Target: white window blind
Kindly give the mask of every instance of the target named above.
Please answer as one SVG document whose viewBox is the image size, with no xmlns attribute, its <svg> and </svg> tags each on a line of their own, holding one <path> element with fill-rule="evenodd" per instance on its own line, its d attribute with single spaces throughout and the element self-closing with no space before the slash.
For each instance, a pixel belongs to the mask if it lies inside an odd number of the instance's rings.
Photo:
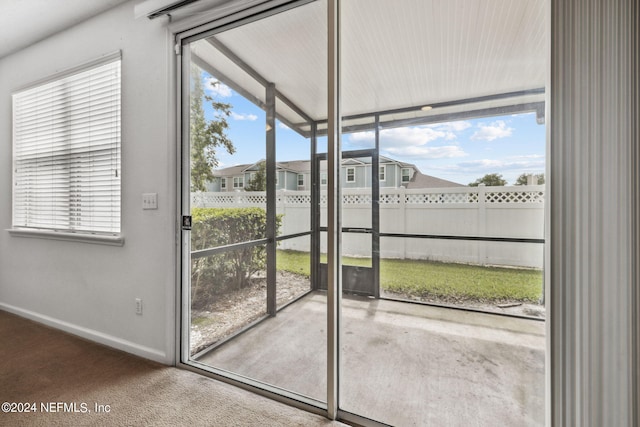
<svg viewBox="0 0 640 427">
<path fill-rule="evenodd" d="M 14 141 L 13 172 L 14 181 L 13 202 L 13 227 L 113 235 L 120 233 L 121 188 L 120 179 L 121 149 L 121 61 L 118 55 L 104 62 L 14 94 L 13 99 L 13 137 Z"/>
</svg>

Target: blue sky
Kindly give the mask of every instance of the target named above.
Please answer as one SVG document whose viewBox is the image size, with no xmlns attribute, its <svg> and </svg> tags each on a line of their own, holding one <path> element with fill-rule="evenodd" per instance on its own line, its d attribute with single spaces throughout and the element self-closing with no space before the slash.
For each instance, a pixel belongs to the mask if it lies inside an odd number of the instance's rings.
<svg viewBox="0 0 640 427">
<path fill-rule="evenodd" d="M 545 126 L 537 124 L 534 113 L 449 122 L 431 125 L 389 129 L 382 129 L 380 143 L 382 155 L 416 165 L 422 173 L 464 184 L 472 182 L 488 173 L 499 173 L 512 185 L 521 173 L 543 173 L 545 168 Z M 264 148 L 265 134 L 265 113 L 260 109 L 226 86 L 205 74 L 203 77 L 207 94 L 218 100 L 232 105 L 228 134 L 236 148 L 236 154 L 218 153 L 220 167 L 224 167 L 255 162 L 266 157 Z M 309 159 L 309 141 L 279 122 L 276 134 L 278 161 Z M 373 146 L 374 135 L 371 131 L 344 135 L 342 142 L 344 150 Z M 206 118 L 213 118 L 213 110 L 205 105 Z"/>
</svg>

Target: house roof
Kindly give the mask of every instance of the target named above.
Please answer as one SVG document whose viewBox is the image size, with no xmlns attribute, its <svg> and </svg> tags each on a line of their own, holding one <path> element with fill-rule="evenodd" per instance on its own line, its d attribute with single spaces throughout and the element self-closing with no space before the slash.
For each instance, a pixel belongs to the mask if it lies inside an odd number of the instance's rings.
<svg viewBox="0 0 640 427">
<path fill-rule="evenodd" d="M 412 167 L 415 171 L 412 177 L 406 188 L 431 188 L 454 187 L 460 187 L 464 185 L 443 179 L 421 173 L 414 165 L 398 161 L 384 156 L 380 156 L 380 164 L 386 164 L 393 163 L 397 164 L 401 167 Z M 276 169 L 290 171 L 296 173 L 309 173 L 311 169 L 311 162 L 308 160 L 296 160 L 292 161 L 276 162 Z M 261 162 L 250 164 L 246 164 L 238 165 L 214 171 L 214 176 L 219 177 L 225 177 L 241 175 L 245 172 L 253 169 L 251 168 Z M 371 158 L 361 158 L 359 164 L 371 164 Z M 320 165 L 320 170 L 326 170 L 326 160 L 321 160 Z M 352 165 L 351 159 L 343 159 L 343 165 Z"/>
<path fill-rule="evenodd" d="M 426 175 L 418 171 L 413 176 L 410 181 L 406 186 L 407 189 L 432 188 L 462 187 L 466 186 L 465 185 L 428 175 Z"/>
<path fill-rule="evenodd" d="M 253 164 L 243 164 L 241 165 L 237 165 L 221 169 L 214 170 L 213 175 L 218 177 L 225 176 L 231 176 L 242 175 L 246 169 Z"/>
<path fill-rule="evenodd" d="M 306 160 L 294 160 L 296 161 L 291 161 L 277 162 L 277 168 L 283 170 L 288 170 L 293 172 L 300 173 L 309 172 L 311 169 L 310 161 Z"/>
<path fill-rule="evenodd" d="M 294 160 L 292 161 L 284 161 L 276 163 L 276 168 L 280 170 L 286 170 L 297 173 L 303 173 L 311 171 L 311 162 L 308 160 Z M 213 176 L 227 176 L 240 175 L 245 172 L 249 171 L 258 170 L 258 166 L 261 161 L 250 164 L 243 164 L 215 170 Z M 342 160 L 342 165 L 362 165 L 371 164 L 371 157 L 363 157 L 361 158 L 350 158 Z M 381 165 L 392 163 L 400 165 L 402 167 L 410 167 L 417 171 L 419 171 L 415 165 L 395 160 L 381 155 L 379 161 Z M 326 160 L 320 160 L 320 170 L 326 170 Z"/>
</svg>

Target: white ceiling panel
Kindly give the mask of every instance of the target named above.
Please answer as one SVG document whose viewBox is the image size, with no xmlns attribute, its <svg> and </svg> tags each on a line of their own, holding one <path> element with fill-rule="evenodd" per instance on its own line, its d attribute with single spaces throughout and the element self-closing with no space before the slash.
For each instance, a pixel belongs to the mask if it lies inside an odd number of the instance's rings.
<svg viewBox="0 0 640 427">
<path fill-rule="evenodd" d="M 543 103 L 546 71 L 545 0 L 350 0 L 342 2 L 342 108 L 345 116 L 376 113 L 413 107 L 413 111 L 397 111 L 383 115 L 390 125 L 410 119 L 415 121 L 444 120 L 458 113 L 481 116 L 504 109 L 507 114 L 522 106 L 528 112 Z M 317 121 L 325 120 L 327 112 L 327 14 L 325 1 L 318 1 L 222 32 L 194 44 L 194 51 L 235 85 L 242 87 L 264 102 L 264 82 L 270 82 L 308 116 Z M 292 123 L 299 123 L 301 117 L 290 110 L 279 112 Z M 372 123 L 371 119 L 350 120 L 350 124 Z M 230 52 L 227 57 L 214 49 L 215 44 Z M 429 105 L 435 108 L 425 112 L 414 109 Z M 495 96 L 508 93 L 517 93 L 510 97 Z"/>
</svg>

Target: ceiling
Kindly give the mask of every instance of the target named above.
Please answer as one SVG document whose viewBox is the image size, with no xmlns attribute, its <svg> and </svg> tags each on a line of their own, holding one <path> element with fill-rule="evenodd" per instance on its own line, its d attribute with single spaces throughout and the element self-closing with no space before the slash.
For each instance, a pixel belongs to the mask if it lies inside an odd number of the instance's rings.
<svg viewBox="0 0 640 427">
<path fill-rule="evenodd" d="M 536 111 L 542 120 L 546 74 L 545 1 L 475 0 L 353 0 L 342 4 L 342 101 L 343 123 L 354 131 L 374 128 L 375 113 L 380 113 L 380 124 L 388 127 L 496 115 L 505 115 L 523 111 Z M 326 129 L 327 97 L 327 21 L 326 2 L 319 1 L 216 34 L 192 44 L 192 56 L 201 67 L 264 109 L 266 82 L 273 83 L 281 97 L 275 101 L 279 119 L 305 135 L 310 131 L 309 120 L 318 123 L 320 130 Z"/>
<path fill-rule="evenodd" d="M 374 113 L 382 113 L 381 124 L 392 126 L 475 117 L 501 112 L 505 114 L 517 112 L 517 108 L 537 112 L 541 119 L 546 72 L 545 0 L 514 1 L 510 0 L 354 0 L 343 3 L 342 54 L 342 111 L 347 118 L 343 123 L 354 131 L 373 128 Z M 276 102 L 279 119 L 308 136 L 311 121 L 316 122 L 320 131 L 326 130 L 327 92 L 327 26 L 326 1 L 318 1 L 214 35 L 191 45 L 194 57 L 202 67 L 262 107 L 265 103 L 265 83 L 273 82 L 280 96 Z M 39 41 L 128 0 L 0 0 L 0 58 Z M 257 0 L 201 0 L 183 9 L 189 15 L 189 8 L 235 3 L 261 3 Z M 147 0 L 138 2 L 137 7 L 173 3 L 177 0 Z M 420 110 L 424 106 L 434 107 L 428 111 Z"/>
<path fill-rule="evenodd" d="M 0 0 L 0 59 L 14 52 L 26 47 L 87 19 L 128 0 Z"/>
</svg>

